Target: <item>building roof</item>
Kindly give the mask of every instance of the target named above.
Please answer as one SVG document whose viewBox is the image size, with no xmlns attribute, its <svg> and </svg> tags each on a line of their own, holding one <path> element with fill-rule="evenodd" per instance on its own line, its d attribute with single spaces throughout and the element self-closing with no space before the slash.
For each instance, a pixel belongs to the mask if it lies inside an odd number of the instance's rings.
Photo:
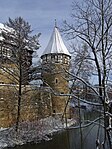
<svg viewBox="0 0 112 149">
<path fill-rule="evenodd" d="M 52 34 L 49 42 L 45 50 L 42 55 L 42 56 L 48 54 L 65 54 L 69 56 L 70 56 L 70 54 L 65 45 L 59 32 L 57 27 L 55 25 L 55 27 Z"/>
<path fill-rule="evenodd" d="M 12 35 L 10 34 L 10 35 L 13 39 L 16 38 L 16 33 L 14 29 L 7 26 L 7 25 L 0 23 L 0 41 L 4 41 L 5 39 L 2 34 L 4 33 L 8 34 L 7 33 L 12 33 Z M 27 46 L 24 47 L 29 51 L 33 51 L 32 52 L 37 50 L 32 49 Z M 33 43 L 36 47 L 36 44 L 38 47 L 37 48 L 41 47 L 40 46 L 40 44 L 37 45 L 38 44 L 34 41 Z M 25 39 L 22 41 L 27 43 L 30 41 Z M 9 44 L 15 45 L 14 41 L 12 40 L 13 41 Z"/>
<path fill-rule="evenodd" d="M 6 32 L 5 33 L 13 31 L 12 30 L 12 29 L 5 25 L 1 23 L 0 24 L 0 41 L 3 41 L 4 39 L 2 35 L 2 32 Z"/>
<path fill-rule="evenodd" d="M 12 29 L 7 26 L 1 23 L 0 24 L 0 32 L 3 30 L 10 31 Z"/>
<path fill-rule="evenodd" d="M 7 32 L 5 33 L 10 32 L 14 32 L 14 29 L 11 28 L 4 24 L 0 23 L 0 33 L 2 33 L 2 31 Z"/>
</svg>

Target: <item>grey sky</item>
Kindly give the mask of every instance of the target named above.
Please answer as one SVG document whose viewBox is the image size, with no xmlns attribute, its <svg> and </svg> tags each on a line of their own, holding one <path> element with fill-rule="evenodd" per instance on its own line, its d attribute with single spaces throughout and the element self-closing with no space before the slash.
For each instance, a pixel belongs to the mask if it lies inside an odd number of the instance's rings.
<svg viewBox="0 0 112 149">
<path fill-rule="evenodd" d="M 42 34 L 40 38 L 40 42 L 41 46 L 40 51 L 44 50 L 47 44 L 54 26 L 54 20 L 57 19 L 58 24 L 60 27 L 64 19 L 69 19 L 71 11 L 71 5 L 73 0 L 0 0 L 0 22 L 3 23 L 7 21 L 9 17 L 14 18 L 20 16 L 22 17 L 30 23 L 35 33 L 41 32 Z"/>
</svg>

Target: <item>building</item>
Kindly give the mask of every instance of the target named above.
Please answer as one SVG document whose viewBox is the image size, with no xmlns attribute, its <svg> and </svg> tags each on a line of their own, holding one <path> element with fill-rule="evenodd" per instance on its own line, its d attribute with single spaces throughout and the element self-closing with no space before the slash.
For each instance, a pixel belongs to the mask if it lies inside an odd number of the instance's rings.
<svg viewBox="0 0 112 149">
<path fill-rule="evenodd" d="M 26 46 L 25 47 L 24 45 L 26 45 L 26 41 L 22 41 L 21 46 L 22 44 L 21 49 L 20 50 L 17 46 L 20 41 L 19 40 L 21 39 L 16 39 L 14 35 L 12 34 L 15 34 L 14 30 L 5 25 L 1 24 L 0 25 L 0 83 L 5 84 L 18 84 L 17 77 L 19 78 L 19 72 L 17 71 L 20 71 L 20 67 L 19 66 L 21 62 L 22 75 L 21 75 L 23 79 L 22 80 L 22 84 L 28 84 L 29 80 L 29 76 L 28 71 L 30 67 L 32 64 L 32 55 L 34 51 Z M 14 73 L 15 71 L 15 76 L 13 75 Z M 10 74 L 10 78 L 8 77 Z M 1 74 L 3 73 L 4 75 Z M 24 44 L 23 46 L 23 42 Z M 19 58 L 20 57 L 22 58 Z"/>
<path fill-rule="evenodd" d="M 66 114 L 69 116 L 69 108 L 67 108 L 66 112 L 64 111 L 67 103 L 68 98 L 67 94 L 69 93 L 68 80 L 69 75 L 68 75 L 70 59 L 71 57 L 69 52 L 64 44 L 59 32 L 58 27 L 55 26 L 51 37 L 47 47 L 41 56 L 41 60 L 42 60 L 41 64 L 42 66 L 41 73 L 41 77 L 43 84 L 42 83 L 40 87 L 35 87 L 34 85 L 32 90 L 31 91 L 32 86 L 23 84 L 21 101 L 20 118 L 20 122 L 23 121 L 32 121 L 39 118 L 43 118 L 47 116 L 51 116 L 58 115 L 62 116 Z M 12 125 L 16 122 L 17 112 L 17 104 L 18 100 L 16 94 L 14 94 L 14 88 L 18 89 L 18 84 L 12 84 L 13 80 L 11 78 L 12 82 L 8 82 L 3 77 L 0 81 L 4 83 L 0 85 L 0 120 L 1 122 L 0 127 L 8 127 Z M 29 66 L 31 65 L 32 54 L 33 53 L 28 50 L 25 59 L 28 55 L 28 61 L 30 61 L 30 65 Z M 6 91 L 7 89 L 7 94 L 4 94 L 4 90 Z M 7 61 L 4 61 L 4 65 L 5 63 Z M 6 54 L 5 57 L 7 58 Z M 9 68 L 9 63 L 8 66 Z"/>
<path fill-rule="evenodd" d="M 55 114 L 64 114 L 64 109 L 66 106 L 66 105 L 68 98 L 67 96 L 63 96 L 68 93 L 69 93 L 68 82 L 68 75 L 67 71 L 69 71 L 69 67 L 70 59 L 71 57 L 69 52 L 64 44 L 62 39 L 58 30 L 58 27 L 55 26 L 51 37 L 47 47 L 46 48 L 41 57 L 42 61 L 42 75 L 43 85 L 46 86 L 50 87 L 52 91 L 51 92 L 51 97 L 52 113 Z"/>
<path fill-rule="evenodd" d="M 0 127 L 8 127 L 15 123 L 17 119 L 17 115 L 19 100 L 19 96 L 21 99 L 21 107 L 20 114 L 21 112 L 20 120 L 22 121 L 27 120 L 34 119 L 32 115 L 33 115 L 34 111 L 31 110 L 33 110 L 34 104 L 32 104 L 33 106 L 30 106 L 30 104 L 32 96 L 30 96 L 30 95 L 34 94 L 29 91 L 28 93 L 28 90 L 32 90 L 31 89 L 28 84 L 29 82 L 29 71 L 30 67 L 32 64 L 32 55 L 34 51 L 26 46 L 28 44 L 23 39 L 21 48 L 18 48 L 17 46 L 18 44 L 16 43 L 21 42 L 17 40 L 19 39 L 20 40 L 18 37 L 12 36 L 14 34 L 15 36 L 15 34 L 14 30 L 6 26 L 7 25 L 0 24 L 0 118 L 1 124 L 0 122 Z M 7 38 L 8 35 L 12 37 Z"/>
</svg>

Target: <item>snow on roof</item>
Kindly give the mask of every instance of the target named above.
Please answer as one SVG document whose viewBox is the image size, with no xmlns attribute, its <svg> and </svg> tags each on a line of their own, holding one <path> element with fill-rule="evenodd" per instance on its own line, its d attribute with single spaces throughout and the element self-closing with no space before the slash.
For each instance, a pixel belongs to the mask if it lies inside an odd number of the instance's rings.
<svg viewBox="0 0 112 149">
<path fill-rule="evenodd" d="M 0 23 L 0 29 L 4 28 L 4 24 Z"/>
<path fill-rule="evenodd" d="M 69 56 L 70 56 L 70 54 L 65 45 L 59 32 L 57 27 L 55 27 L 49 42 L 48 45 L 42 55 L 42 56 L 46 54 L 54 54 L 52 53 L 57 54 L 55 53 L 60 54 L 65 54 Z"/>
<path fill-rule="evenodd" d="M 1 23 L 0 24 L 0 41 L 3 41 L 4 39 L 2 35 L 2 32 L 10 32 L 15 31 L 11 28 L 10 28 L 7 26 Z"/>
<path fill-rule="evenodd" d="M 7 25 L 4 25 L 4 24 L 0 23 L 0 41 L 3 41 L 4 40 L 4 37 L 2 36 L 2 32 L 7 33 L 9 32 L 9 33 L 14 33 L 14 35 L 13 34 L 12 35 L 10 35 L 12 38 L 15 38 L 16 35 L 15 30 L 13 28 L 8 27 Z M 30 51 L 34 51 L 34 49 L 33 50 L 27 46 L 25 46 L 26 49 Z M 26 41 L 28 44 L 29 40 L 24 39 L 24 41 Z M 34 43 L 36 47 L 36 42 L 34 41 Z M 12 41 L 12 43 L 14 45 L 14 42 Z M 38 45 L 39 48 L 39 45 Z M 15 35 L 15 36 L 14 35 Z M 35 50 L 36 51 L 36 50 Z"/>
<path fill-rule="evenodd" d="M 8 26 L 1 23 L 0 24 L 0 32 L 3 31 L 11 31 L 9 32 L 13 31 L 13 29 L 9 27 Z"/>
</svg>

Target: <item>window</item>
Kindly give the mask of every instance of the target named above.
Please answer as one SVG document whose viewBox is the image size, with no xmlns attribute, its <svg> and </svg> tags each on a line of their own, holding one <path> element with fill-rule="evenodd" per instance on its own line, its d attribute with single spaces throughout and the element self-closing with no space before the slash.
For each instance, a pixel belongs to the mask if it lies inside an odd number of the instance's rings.
<svg viewBox="0 0 112 149">
<path fill-rule="evenodd" d="M 64 92 L 61 92 L 61 94 L 64 94 Z"/>
<path fill-rule="evenodd" d="M 51 55 L 51 59 L 55 60 L 53 59 L 55 59 L 55 55 Z"/>
<path fill-rule="evenodd" d="M 56 113 L 55 109 L 54 111 L 53 109 L 53 113 Z"/>
<path fill-rule="evenodd" d="M 58 55 L 56 55 L 55 58 L 55 62 L 58 63 Z"/>
<path fill-rule="evenodd" d="M 66 56 L 64 63 L 67 64 L 68 64 L 68 58 Z"/>
<path fill-rule="evenodd" d="M 55 81 L 56 85 L 58 83 L 58 79 L 56 77 Z"/>
<path fill-rule="evenodd" d="M 43 58 L 43 62 L 46 62 L 46 58 L 44 56 Z"/>
<path fill-rule="evenodd" d="M 0 84 L 4 84 L 4 82 L 0 82 Z"/>
<path fill-rule="evenodd" d="M 62 62 L 62 57 L 63 59 L 62 55 L 59 55 L 58 57 L 58 61 L 61 62 Z"/>
<path fill-rule="evenodd" d="M 51 56 L 47 55 L 46 58 L 49 62 L 51 60 Z"/>
</svg>

